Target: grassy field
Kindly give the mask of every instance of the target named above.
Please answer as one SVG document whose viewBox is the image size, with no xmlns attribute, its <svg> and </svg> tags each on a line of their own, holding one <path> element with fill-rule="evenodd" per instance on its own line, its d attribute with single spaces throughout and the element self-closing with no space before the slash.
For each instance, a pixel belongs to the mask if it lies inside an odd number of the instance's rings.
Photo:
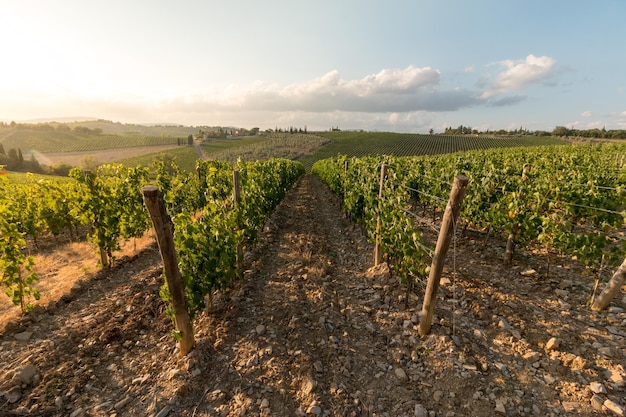
<svg viewBox="0 0 626 417">
<path fill-rule="evenodd" d="M 161 160 L 173 159 L 182 170 L 187 171 L 191 171 L 195 170 L 197 155 L 194 146 L 184 146 L 161 152 L 151 153 L 135 157 L 123 159 L 116 162 L 124 165 L 130 167 L 141 165 L 144 166 L 150 166 L 154 161 Z"/>
<path fill-rule="evenodd" d="M 212 155 L 226 150 L 251 145 L 260 144 L 268 140 L 268 137 L 264 136 L 251 136 L 247 137 L 241 137 L 218 139 L 210 139 L 202 143 L 201 147 L 205 155 L 209 158 L 213 158 Z"/>
</svg>

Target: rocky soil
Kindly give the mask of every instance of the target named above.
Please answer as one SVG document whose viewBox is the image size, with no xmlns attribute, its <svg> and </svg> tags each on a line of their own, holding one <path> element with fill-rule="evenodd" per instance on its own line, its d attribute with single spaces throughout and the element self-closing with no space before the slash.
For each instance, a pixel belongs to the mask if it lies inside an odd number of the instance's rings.
<svg viewBox="0 0 626 417">
<path fill-rule="evenodd" d="M 505 243 L 483 236 L 458 236 L 449 253 L 431 334 L 420 339 L 417 330 L 424 287 L 405 288 L 386 266 L 372 268 L 372 249 L 361 229 L 346 221 L 333 195 L 313 176 L 304 176 L 268 222 L 255 248 L 246 255 L 246 276 L 230 289 L 213 295 L 210 305 L 195 321 L 197 347 L 186 357 L 180 358 L 171 335 L 172 326 L 158 293 L 163 280 L 159 255 L 154 244 L 139 255 L 122 259 L 112 271 L 93 275 L 75 285 L 69 294 L 7 326 L 0 336 L 0 415 L 48 416 L 406 416 L 427 417 L 478 416 L 569 416 L 624 415 L 626 406 L 626 299 L 621 295 L 607 312 L 593 313 L 586 305 L 595 283 L 571 259 L 552 260 L 549 274 L 542 254 L 519 254 L 512 269 L 500 266 Z"/>
</svg>

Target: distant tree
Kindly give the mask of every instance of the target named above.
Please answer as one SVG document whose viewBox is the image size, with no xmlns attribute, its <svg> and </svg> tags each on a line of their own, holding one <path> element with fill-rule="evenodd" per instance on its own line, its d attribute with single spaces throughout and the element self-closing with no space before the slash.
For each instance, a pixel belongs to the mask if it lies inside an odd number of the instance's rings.
<svg viewBox="0 0 626 417">
<path fill-rule="evenodd" d="M 57 131 L 62 132 L 67 132 L 71 131 L 71 129 L 67 124 L 61 123 L 63 124 L 59 124 L 56 128 Z"/>
<path fill-rule="evenodd" d="M 563 126 L 557 126 L 553 129 L 552 134 L 552 136 L 570 136 L 572 133 L 573 132 L 569 129 Z"/>
<path fill-rule="evenodd" d="M 429 133 L 431 135 L 433 135 L 434 131 L 434 129 L 432 128 L 430 128 Z"/>
<path fill-rule="evenodd" d="M 69 172 L 69 171 L 74 167 L 64 162 L 60 162 L 49 168 L 51 174 L 61 176 L 68 176 Z"/>
<path fill-rule="evenodd" d="M 40 164 L 38 160 L 36 159 L 34 154 L 31 154 L 30 160 L 26 161 L 24 164 L 23 169 L 28 172 L 40 173 L 44 173 L 44 171 Z"/>
<path fill-rule="evenodd" d="M 7 156 L 6 155 L 6 154 L 3 146 L 1 142 L 0 145 L 0 154 Z"/>
<path fill-rule="evenodd" d="M 18 159 L 20 163 L 23 163 L 24 161 L 24 159 L 21 148 L 18 148 Z"/>
<path fill-rule="evenodd" d="M 187 139 L 188 139 L 188 145 L 193 145 L 193 135 L 191 134 L 190 133 Z"/>
<path fill-rule="evenodd" d="M 7 153 L 8 158 L 16 162 L 16 164 L 19 160 L 19 157 L 16 149 L 15 148 L 11 148 L 10 150 L 9 148 L 8 155 Z"/>
</svg>

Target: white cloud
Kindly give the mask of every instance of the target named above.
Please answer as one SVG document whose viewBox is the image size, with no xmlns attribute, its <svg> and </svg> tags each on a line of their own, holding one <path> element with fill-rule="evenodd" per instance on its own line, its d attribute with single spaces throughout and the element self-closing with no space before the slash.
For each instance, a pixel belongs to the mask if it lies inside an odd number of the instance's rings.
<svg viewBox="0 0 626 417">
<path fill-rule="evenodd" d="M 581 112 L 581 116 L 586 117 L 590 117 L 594 114 L 590 111 L 586 111 L 582 113 Z"/>
<path fill-rule="evenodd" d="M 441 73 L 430 67 L 419 68 L 410 66 L 403 69 L 384 69 L 377 73 L 368 75 L 360 79 L 347 80 L 342 78 L 337 70 L 331 71 L 320 77 L 282 87 L 276 84 L 256 83 L 244 88 L 239 87 L 220 92 L 214 90 L 209 94 L 184 99 L 178 98 L 162 102 L 161 106 L 184 105 L 192 106 L 197 109 L 230 111 L 283 111 L 328 112 L 336 111 L 373 113 L 378 112 L 443 111 L 457 110 L 461 108 L 476 105 L 482 102 L 478 97 L 478 93 L 463 89 L 447 90 L 441 88 Z"/>
<path fill-rule="evenodd" d="M 499 65 L 505 69 L 498 74 L 488 89 L 483 93 L 482 98 L 488 98 L 500 94 L 505 94 L 523 89 L 531 84 L 541 82 L 546 80 L 553 76 L 556 60 L 547 56 L 542 56 L 538 57 L 531 54 L 527 56 L 524 60 L 503 60 L 494 64 Z"/>
<path fill-rule="evenodd" d="M 103 118 L 122 122 L 159 123 L 169 122 L 196 125 L 210 124 L 269 127 L 307 124 L 311 128 L 327 128 L 334 125 L 358 128 L 387 129 L 398 131 L 413 131 L 432 127 L 437 113 L 448 112 L 483 106 L 494 107 L 512 106 L 526 99 L 524 95 L 506 93 L 550 76 L 555 61 L 547 57 L 530 57 L 520 62 L 506 61 L 505 69 L 492 82 L 488 81 L 479 89 L 453 88 L 446 87 L 440 71 L 431 67 L 414 67 L 384 69 L 361 78 L 349 79 L 343 78 L 337 69 L 317 77 L 288 85 L 259 81 L 244 85 L 233 85 L 204 89 L 193 94 L 164 96 L 157 92 L 148 97 L 127 91 L 115 91 L 111 96 L 101 91 L 65 88 L 61 91 L 35 91 L 25 94 L 0 87 L 0 114 L 3 119 L 16 120 L 63 116 L 79 117 L 84 116 Z"/>
</svg>

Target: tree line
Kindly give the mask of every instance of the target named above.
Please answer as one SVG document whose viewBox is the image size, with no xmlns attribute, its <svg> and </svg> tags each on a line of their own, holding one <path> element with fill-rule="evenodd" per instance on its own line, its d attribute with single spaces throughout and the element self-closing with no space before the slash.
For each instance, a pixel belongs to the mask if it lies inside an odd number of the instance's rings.
<svg viewBox="0 0 626 417">
<path fill-rule="evenodd" d="M 33 155 L 27 161 L 24 157 L 20 148 L 11 148 L 7 152 L 1 142 L 0 145 L 0 169 L 5 169 L 13 171 L 33 172 L 38 173 L 44 173 L 44 170 Z"/>
<path fill-rule="evenodd" d="M 581 129 L 569 128 L 562 126 L 557 126 L 551 131 L 538 130 L 532 131 L 521 126 L 519 129 L 513 129 L 507 130 L 505 129 L 480 131 L 470 126 L 459 125 L 458 127 L 446 127 L 443 133 L 446 135 L 462 135 L 466 134 L 483 135 L 518 136 L 525 136 L 529 135 L 534 136 L 574 137 L 587 138 L 622 139 L 626 139 L 626 130 L 622 129 L 612 129 L 608 130 L 604 128 L 600 129 L 596 128 L 592 129 Z M 434 133 L 434 129 L 430 129 L 430 134 Z"/>
<path fill-rule="evenodd" d="M 602 129 L 588 129 L 584 130 L 571 128 L 572 129 L 562 126 L 556 126 L 552 132 L 552 136 L 567 137 L 599 138 L 614 139 L 626 139 L 626 130 L 622 129 L 613 129 L 607 130 L 603 127 Z"/>
</svg>

